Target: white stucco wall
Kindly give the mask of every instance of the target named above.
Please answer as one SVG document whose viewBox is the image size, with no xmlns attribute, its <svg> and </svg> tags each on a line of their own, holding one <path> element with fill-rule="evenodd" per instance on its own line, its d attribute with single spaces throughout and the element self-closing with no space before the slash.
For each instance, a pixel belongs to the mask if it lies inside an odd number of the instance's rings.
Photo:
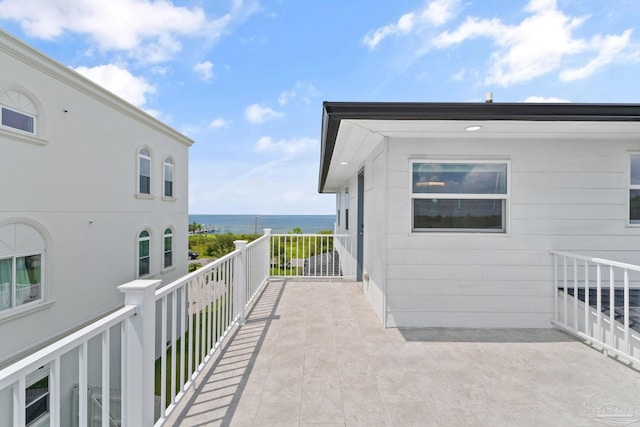
<svg viewBox="0 0 640 427">
<path fill-rule="evenodd" d="M 42 107 L 42 116 L 37 119 L 43 126 L 38 141 L 18 137 L 19 132 L 0 127 L 0 180 L 3 184 L 0 200 L 0 226 L 17 221 L 33 222 L 46 231 L 49 246 L 44 256 L 46 268 L 43 279 L 48 295 L 44 305 L 17 317 L 0 311 L 0 365 L 81 325 L 85 324 L 122 305 L 124 299 L 117 286 L 137 278 L 137 235 L 145 228 L 151 232 L 151 278 L 161 279 L 165 285 L 187 273 L 188 190 L 188 149 L 190 140 L 56 63 L 0 33 L 0 87 L 21 87 L 34 96 Z M 144 145 L 151 150 L 151 198 L 136 198 L 138 150 Z M 170 154 L 174 163 L 174 200 L 163 199 L 163 158 Z M 173 229 L 173 268 L 162 271 L 162 235 L 167 226 Z"/>
</svg>

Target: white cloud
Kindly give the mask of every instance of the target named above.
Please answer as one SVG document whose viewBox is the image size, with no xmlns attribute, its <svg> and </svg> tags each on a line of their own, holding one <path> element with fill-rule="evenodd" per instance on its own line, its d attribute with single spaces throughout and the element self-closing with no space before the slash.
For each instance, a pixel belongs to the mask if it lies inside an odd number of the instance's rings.
<svg viewBox="0 0 640 427">
<path fill-rule="evenodd" d="M 533 103 L 567 103 L 571 101 L 564 99 L 556 97 L 549 97 L 533 96 L 529 96 L 522 102 Z"/>
<path fill-rule="evenodd" d="M 289 155 L 293 155 L 307 150 L 318 145 L 318 141 L 310 138 L 301 138 L 289 140 L 282 140 L 275 142 L 268 136 L 264 136 L 257 141 L 256 146 L 256 150 L 260 152 L 277 152 Z"/>
<path fill-rule="evenodd" d="M 225 33 L 233 22 L 244 18 L 257 10 L 257 2 L 234 1 L 230 12 L 216 19 L 209 19 L 201 7 L 191 7 L 175 6 L 172 2 L 165 0 L 30 0 L 5 0 L 0 3 L 0 17 L 17 21 L 25 32 L 33 37 L 49 40 L 54 40 L 66 32 L 70 32 L 88 36 L 99 49 L 105 51 L 117 50 L 126 52 L 135 58 L 145 62 L 160 62 L 168 60 L 182 50 L 182 37 L 201 37 L 216 41 Z"/>
<path fill-rule="evenodd" d="M 450 20 L 455 14 L 460 4 L 460 0 L 433 0 L 425 5 L 422 10 L 414 11 L 404 14 L 399 18 L 397 22 L 383 26 L 369 32 L 364 38 L 364 43 L 373 49 L 386 38 L 390 36 L 406 35 L 416 30 L 426 26 L 435 27 L 441 26 Z"/>
<path fill-rule="evenodd" d="M 74 69 L 79 73 L 134 105 L 138 107 L 144 106 L 147 101 L 147 96 L 156 92 L 156 88 L 150 84 L 142 77 L 137 77 L 133 75 L 126 69 L 113 64 L 108 64 L 92 67 L 81 66 Z"/>
<path fill-rule="evenodd" d="M 246 108 L 245 113 L 245 118 L 250 122 L 254 124 L 260 124 L 272 119 L 282 118 L 285 115 L 283 113 L 275 111 L 271 108 L 262 106 L 258 104 L 253 104 Z"/>
<path fill-rule="evenodd" d="M 560 75 L 561 80 L 566 81 L 571 81 L 587 77 L 606 65 L 626 56 L 628 47 L 630 46 L 630 38 L 633 30 L 628 29 L 621 36 L 612 35 L 608 35 L 604 37 L 600 35 L 595 36 L 591 43 L 591 47 L 598 51 L 597 56 L 582 67 L 564 70 Z"/>
<path fill-rule="evenodd" d="M 416 59 L 435 49 L 453 48 L 472 39 L 489 39 L 493 46 L 487 61 L 488 68 L 484 74 L 484 84 L 489 85 L 509 86 L 529 81 L 546 74 L 557 73 L 562 81 L 571 81 L 587 77 L 610 63 L 619 62 L 640 61 L 640 49 L 631 42 L 632 29 L 618 35 L 597 34 L 584 39 L 584 23 L 590 18 L 586 16 L 572 16 L 559 9 L 556 0 L 530 0 L 524 8 L 525 18 L 515 24 L 507 23 L 501 19 L 468 16 L 457 26 L 434 33 L 434 28 L 441 27 L 452 19 L 461 6 L 460 2 L 442 0 L 429 2 L 424 10 L 406 13 L 395 23 L 379 28 L 366 35 L 365 42 L 370 48 L 374 48 L 384 39 L 390 36 L 416 36 L 422 41 L 412 54 Z M 465 75 L 459 73 L 452 76 L 454 81 Z M 409 42 L 406 46 L 416 46 Z"/>
<path fill-rule="evenodd" d="M 284 105 L 288 104 L 290 100 L 294 98 L 296 94 L 295 90 L 286 90 L 288 91 L 283 91 L 280 95 L 278 99 L 278 101 L 280 105 Z"/>
<path fill-rule="evenodd" d="M 213 77 L 213 64 L 209 61 L 203 61 L 205 62 L 198 63 L 193 66 L 193 71 L 198 75 L 201 80 L 206 81 L 210 81 Z"/>
<path fill-rule="evenodd" d="M 229 126 L 231 123 L 231 121 L 223 118 L 222 117 L 218 117 L 213 120 L 212 121 L 209 125 L 210 128 L 217 129 L 223 128 Z"/>
</svg>

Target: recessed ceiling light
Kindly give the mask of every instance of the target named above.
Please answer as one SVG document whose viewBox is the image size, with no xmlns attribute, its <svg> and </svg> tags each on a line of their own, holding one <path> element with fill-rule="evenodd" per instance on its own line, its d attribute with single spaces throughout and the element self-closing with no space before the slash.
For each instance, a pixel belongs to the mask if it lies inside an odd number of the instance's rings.
<svg viewBox="0 0 640 427">
<path fill-rule="evenodd" d="M 464 129 L 467 131 L 476 131 L 482 129 L 482 126 L 476 125 L 472 125 L 474 126 L 469 126 Z"/>
<path fill-rule="evenodd" d="M 339 163 L 342 165 L 347 165 L 350 163 L 348 162 L 344 161 Z"/>
</svg>

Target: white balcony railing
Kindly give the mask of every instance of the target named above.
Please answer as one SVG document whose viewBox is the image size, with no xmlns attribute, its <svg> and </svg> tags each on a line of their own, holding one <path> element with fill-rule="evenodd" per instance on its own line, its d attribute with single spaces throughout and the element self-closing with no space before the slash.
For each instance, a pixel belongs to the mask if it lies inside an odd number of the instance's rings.
<svg viewBox="0 0 640 427">
<path fill-rule="evenodd" d="M 563 252 L 551 251 L 554 269 L 554 309 L 553 324 L 601 348 L 605 353 L 619 358 L 640 367 L 640 308 L 637 303 L 640 292 L 640 266 Z"/>
<path fill-rule="evenodd" d="M 355 277 L 353 249 L 348 236 L 320 235 L 270 235 L 270 230 L 265 230 L 265 235 L 250 243 L 237 241 L 235 251 L 161 288 L 159 280 L 137 280 L 118 287 L 126 295 L 123 308 L 0 371 L 0 425 L 23 427 L 26 422 L 26 385 L 31 373 L 44 367 L 48 370 L 49 383 L 48 424 L 52 426 L 75 425 L 82 427 L 89 425 L 161 426 L 202 372 L 204 366 L 229 337 L 229 333 L 235 325 L 244 323 L 245 312 L 272 277 Z M 99 396 L 99 405 L 92 405 L 91 397 Z M 77 396 L 77 401 L 62 403 L 70 396 Z M 71 407 L 75 413 L 61 413 Z M 100 410 L 98 425 L 93 423 Z"/>
<path fill-rule="evenodd" d="M 354 249 L 351 236 L 347 235 L 321 234 L 276 234 L 272 236 L 270 248 L 271 272 L 272 277 L 295 278 L 320 278 L 324 279 L 337 278 L 355 278 L 356 272 Z"/>
</svg>

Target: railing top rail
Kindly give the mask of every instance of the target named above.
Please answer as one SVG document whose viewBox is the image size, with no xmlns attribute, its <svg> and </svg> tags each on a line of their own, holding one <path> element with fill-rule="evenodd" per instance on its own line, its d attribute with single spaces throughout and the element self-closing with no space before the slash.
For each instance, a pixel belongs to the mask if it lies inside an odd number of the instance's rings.
<svg viewBox="0 0 640 427">
<path fill-rule="evenodd" d="M 564 256 L 598 264 L 621 268 L 634 271 L 640 271 L 640 265 L 629 264 L 600 258 L 586 256 L 562 251 L 550 250 L 549 252 L 553 255 Z"/>
<path fill-rule="evenodd" d="M 14 382 L 21 376 L 26 375 L 38 368 L 50 362 L 86 341 L 94 337 L 119 323 L 123 320 L 136 314 L 137 306 L 129 305 L 121 308 L 113 313 L 102 318 L 79 330 L 30 355 L 1 370 L 0 371 L 0 391 Z"/>
<path fill-rule="evenodd" d="M 254 240 L 251 242 L 247 244 L 246 248 L 248 249 L 259 244 L 260 243 L 264 240 L 269 240 L 270 235 L 264 235 L 259 238 Z"/>
<path fill-rule="evenodd" d="M 329 234 L 315 233 L 293 234 L 283 233 L 279 233 L 281 234 L 271 234 L 271 237 L 349 237 L 349 235 L 347 234 L 337 234 L 331 233 Z"/>
</svg>

